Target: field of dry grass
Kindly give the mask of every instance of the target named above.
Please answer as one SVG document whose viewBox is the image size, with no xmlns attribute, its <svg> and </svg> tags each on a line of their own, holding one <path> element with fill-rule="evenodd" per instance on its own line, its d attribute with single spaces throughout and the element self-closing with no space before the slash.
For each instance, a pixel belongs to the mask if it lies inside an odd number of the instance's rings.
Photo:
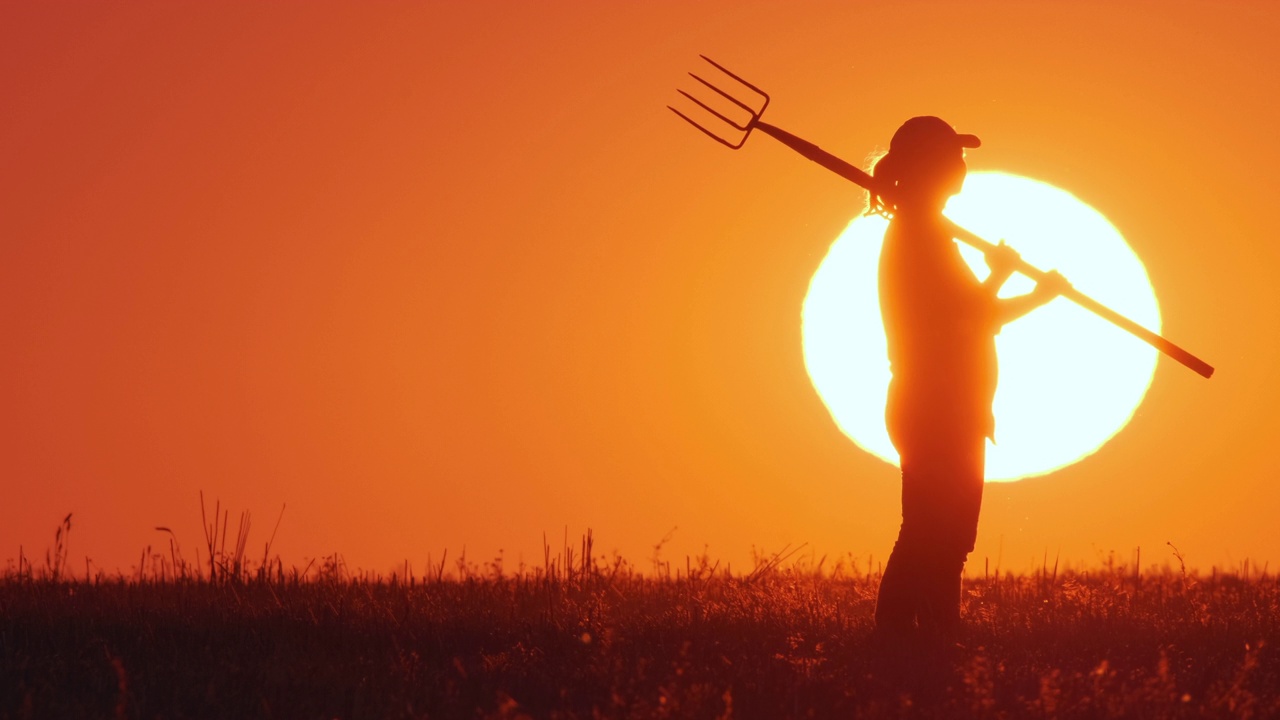
<svg viewBox="0 0 1280 720">
<path fill-rule="evenodd" d="M 255 569 L 225 551 L 202 569 L 157 553 L 131 577 L 68 578 L 64 558 L 52 553 L 40 570 L 12 565 L 0 585 L 0 718 L 93 717 L 147 718 L 236 717 L 330 718 L 601 717 L 787 718 L 792 717 L 1085 718 L 1280 717 L 1280 585 L 1274 576 L 1193 575 L 1175 569 L 1139 575 L 1124 567 L 973 578 L 966 583 L 966 631 L 956 646 L 885 645 L 872 637 L 871 616 L 879 577 L 843 562 L 819 571 L 767 557 L 750 574 L 728 573 L 702 560 L 677 569 L 659 564 L 643 575 L 621 559 L 595 558 L 586 540 L 576 554 L 565 548 L 535 569 L 504 570 L 499 562 L 433 567 L 426 578 L 352 576 L 336 557 L 300 571 L 269 564 Z"/>
</svg>

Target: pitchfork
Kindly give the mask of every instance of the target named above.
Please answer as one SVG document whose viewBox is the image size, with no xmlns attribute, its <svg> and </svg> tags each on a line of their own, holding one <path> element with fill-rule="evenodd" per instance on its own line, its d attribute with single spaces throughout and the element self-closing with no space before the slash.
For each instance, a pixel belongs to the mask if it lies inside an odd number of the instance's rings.
<svg viewBox="0 0 1280 720">
<path fill-rule="evenodd" d="M 745 102 L 736 95 L 692 72 L 690 76 L 737 109 L 722 106 L 723 112 L 688 92 L 678 89 L 679 93 L 726 126 L 722 134 L 715 132 L 674 107 L 668 106 L 673 112 L 716 141 L 734 150 L 741 148 L 754 130 L 760 130 L 807 158 L 864 188 L 892 201 L 894 190 L 859 168 L 784 130 L 760 120 L 771 99 L 764 91 L 702 54 L 703 60 L 737 83 L 739 90 L 748 90 L 758 98 L 753 102 Z M 1210 378 L 1215 370 L 1212 366 L 1173 343 L 1082 293 L 1073 287 L 1063 290 L 1063 296 L 1144 341 L 1204 377 Z M 989 255 L 997 248 L 994 244 L 944 218 L 947 227 L 953 237 Z M 1015 270 L 1039 282 L 1048 274 L 1019 258 Z M 741 115 L 741 119 L 735 119 L 726 114 Z"/>
</svg>

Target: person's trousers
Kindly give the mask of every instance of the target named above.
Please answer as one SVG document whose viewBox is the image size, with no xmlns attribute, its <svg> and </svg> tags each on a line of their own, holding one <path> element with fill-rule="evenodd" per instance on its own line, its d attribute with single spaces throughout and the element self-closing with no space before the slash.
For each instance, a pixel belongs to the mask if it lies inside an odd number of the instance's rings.
<svg viewBox="0 0 1280 720">
<path fill-rule="evenodd" d="M 986 438 L 963 427 L 891 427 L 890 431 L 901 458 L 902 480 L 902 522 L 898 537 L 883 574 L 876 610 L 876 626 L 889 631 L 908 631 L 917 626 L 926 631 L 949 633 L 958 626 L 960 617 L 961 575 L 967 557 L 974 547 L 983 488 Z"/>
</svg>

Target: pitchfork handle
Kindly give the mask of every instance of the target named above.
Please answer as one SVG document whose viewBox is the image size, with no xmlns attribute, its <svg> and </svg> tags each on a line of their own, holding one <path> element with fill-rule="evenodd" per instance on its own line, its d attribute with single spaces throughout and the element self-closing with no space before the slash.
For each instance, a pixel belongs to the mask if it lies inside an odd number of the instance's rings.
<svg viewBox="0 0 1280 720">
<path fill-rule="evenodd" d="M 1063 292 L 1063 296 L 1142 340 L 1205 378 L 1213 376 L 1214 368 L 1191 353 L 1104 305 L 1071 286 Z M 888 190 L 870 174 L 822 149 L 816 145 L 768 123 L 756 121 L 754 127 L 778 140 L 803 156 L 868 190 L 884 197 L 891 197 L 892 189 Z M 953 237 L 987 254 L 995 248 L 994 244 L 944 218 Z M 1047 274 L 1020 258 L 1014 269 L 1039 282 Z"/>
<path fill-rule="evenodd" d="M 1073 287 L 1067 287 L 1061 295 L 1140 339 L 1207 379 L 1213 375 L 1214 367 L 1168 340 L 1113 310 Z M 953 237 L 986 253 L 995 248 L 992 244 L 949 220 L 943 219 Z M 1038 282 L 1048 274 L 1020 258 L 1014 268 L 1019 272 Z"/>
<path fill-rule="evenodd" d="M 886 196 L 881 190 L 879 182 L 870 174 L 826 151 L 814 144 L 768 123 L 758 121 L 754 127 L 773 137 L 805 157 L 868 190 Z"/>
</svg>

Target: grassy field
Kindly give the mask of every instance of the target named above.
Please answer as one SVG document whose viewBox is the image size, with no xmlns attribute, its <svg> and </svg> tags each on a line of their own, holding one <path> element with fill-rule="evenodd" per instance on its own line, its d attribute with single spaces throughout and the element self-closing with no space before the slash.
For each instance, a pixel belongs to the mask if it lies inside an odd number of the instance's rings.
<svg viewBox="0 0 1280 720">
<path fill-rule="evenodd" d="M 966 631 L 956 647 L 885 645 L 872 638 L 871 615 L 879 578 L 844 562 L 822 572 L 766 558 L 751 574 L 725 572 L 701 560 L 677 569 L 658 563 L 643 575 L 619 559 L 594 558 L 587 542 L 575 557 L 566 549 L 533 570 L 504 571 L 498 560 L 481 567 L 440 562 L 425 578 L 351 576 L 336 557 L 299 571 L 268 564 L 253 570 L 225 555 L 201 570 L 156 554 L 132 576 L 71 580 L 57 548 L 39 572 L 21 565 L 0 579 L 0 717 L 561 718 L 1016 717 L 1055 718 L 1280 717 L 1280 585 L 1273 576 L 1187 575 L 1175 569 L 1138 575 L 1123 567 L 970 579 L 966 584 Z"/>
</svg>

